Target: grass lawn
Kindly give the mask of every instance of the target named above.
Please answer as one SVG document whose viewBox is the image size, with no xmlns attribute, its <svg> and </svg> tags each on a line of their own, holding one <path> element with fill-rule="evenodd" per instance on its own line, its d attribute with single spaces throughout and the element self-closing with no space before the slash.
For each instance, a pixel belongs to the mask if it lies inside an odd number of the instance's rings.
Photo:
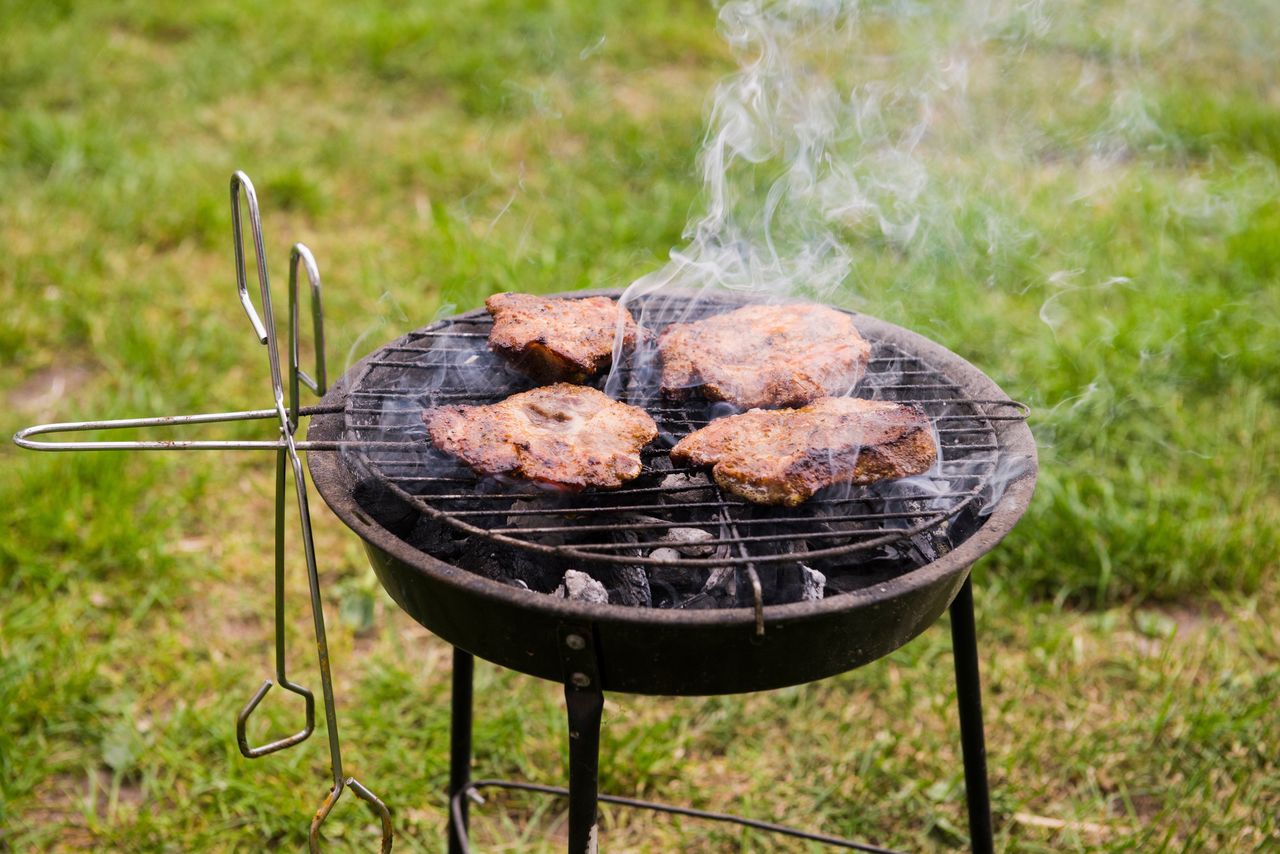
<svg viewBox="0 0 1280 854">
<path fill-rule="evenodd" d="M 1280 851 L 1280 39 L 1280 13 L 1268 2 L 1094 2 L 1033 5 L 987 24 L 971 51 L 967 90 L 944 98 L 920 155 L 931 167 L 919 239 L 898 245 L 873 230 L 850 228 L 856 268 L 835 300 L 908 326 L 951 346 L 1032 407 L 1043 472 L 1027 518 L 975 574 L 997 843 L 1001 851 Z M 708 91 L 735 66 L 705 2 L 151 2 L 0 2 L 0 434 L 37 421 L 259 408 L 270 403 L 265 360 L 233 295 L 227 179 L 239 167 L 254 177 L 263 207 L 270 267 L 281 295 L 289 243 L 307 241 L 323 272 L 332 370 L 445 310 L 474 308 L 491 291 L 620 287 L 663 262 L 698 202 L 694 166 Z M 244 851 L 301 849 L 309 817 L 328 789 L 324 739 L 251 763 L 234 746 L 234 714 L 271 667 L 271 456 L 262 454 L 39 455 L 2 445 L 0 462 L 0 850 Z M 754 696 L 675 700 L 610 696 L 605 712 L 603 789 L 755 815 L 912 850 L 957 851 L 967 841 L 948 635 L 940 625 L 882 662 L 817 684 Z M 314 509 L 348 767 L 394 808 L 398 851 L 443 851 L 450 650 L 400 613 L 378 587 L 356 539 L 320 506 Z M 561 783 L 566 741 L 559 688 L 478 664 L 476 773 Z M 766 837 L 606 808 L 608 851 L 818 851 Z M 565 822 L 559 803 L 503 795 L 476 811 L 475 832 L 485 851 L 559 851 Z M 917 26 L 946 41 L 957 21 L 870 19 L 851 76 L 920 52 Z M 300 566 L 291 568 L 291 674 L 315 686 Z M 372 850 L 369 816 L 347 795 L 326 826 L 333 850 Z M 271 696 L 271 733 L 291 731 L 301 711 Z"/>
</svg>

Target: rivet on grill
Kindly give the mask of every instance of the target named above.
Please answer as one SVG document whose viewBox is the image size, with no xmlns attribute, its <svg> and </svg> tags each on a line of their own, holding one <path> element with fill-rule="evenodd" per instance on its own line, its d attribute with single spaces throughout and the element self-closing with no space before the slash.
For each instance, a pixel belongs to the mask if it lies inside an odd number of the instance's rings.
<svg viewBox="0 0 1280 854">
<path fill-rule="evenodd" d="M 590 686 L 591 682 L 590 678 L 585 674 L 580 672 L 576 672 L 571 675 L 571 682 L 575 687 L 584 688 Z"/>
<path fill-rule="evenodd" d="M 586 643 L 582 636 L 575 634 L 570 634 L 565 637 L 565 642 L 568 647 L 573 650 L 578 651 L 585 649 Z"/>
</svg>

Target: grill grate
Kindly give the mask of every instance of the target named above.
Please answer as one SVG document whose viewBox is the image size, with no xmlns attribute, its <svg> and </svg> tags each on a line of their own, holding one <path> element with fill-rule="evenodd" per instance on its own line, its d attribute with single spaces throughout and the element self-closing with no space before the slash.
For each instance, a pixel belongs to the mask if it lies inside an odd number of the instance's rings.
<svg viewBox="0 0 1280 854">
<path fill-rule="evenodd" d="M 885 341 L 875 341 L 867 373 L 855 394 L 913 404 L 929 414 L 937 434 L 940 460 L 928 474 L 890 483 L 829 488 L 797 508 L 759 507 L 725 493 L 703 474 L 673 467 L 667 452 L 678 439 L 730 410 L 702 399 L 674 402 L 657 397 L 648 372 L 628 363 L 617 367 L 622 401 L 643 406 L 657 422 L 660 438 L 642 453 L 642 476 L 619 490 L 565 494 L 478 477 L 461 463 L 434 450 L 421 420 L 422 409 L 444 403 L 492 403 L 536 385 L 486 348 L 491 318 L 482 310 L 438 322 L 406 336 L 375 355 L 349 393 L 345 418 L 348 462 L 358 472 L 366 472 L 412 508 L 467 535 L 564 561 L 652 566 L 721 567 L 802 564 L 818 569 L 869 557 L 903 541 L 936 552 L 949 521 L 967 509 L 977 509 L 998 461 L 1000 446 L 993 422 L 1024 419 L 1026 408 L 1006 400 L 973 400 L 923 359 Z M 664 297 L 656 324 L 652 304 L 640 303 L 646 327 L 661 329 L 665 316 L 689 319 L 733 307 L 731 303 L 679 303 Z M 675 529 L 698 529 L 700 540 L 676 561 L 648 552 L 669 546 Z"/>
</svg>

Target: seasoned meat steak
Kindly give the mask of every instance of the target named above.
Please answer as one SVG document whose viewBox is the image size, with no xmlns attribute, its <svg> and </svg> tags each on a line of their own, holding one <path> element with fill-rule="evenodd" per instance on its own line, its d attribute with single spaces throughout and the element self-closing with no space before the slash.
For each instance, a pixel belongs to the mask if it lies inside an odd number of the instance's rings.
<svg viewBox="0 0 1280 854">
<path fill-rule="evenodd" d="M 580 383 L 606 369 L 611 363 L 618 320 L 623 322 L 623 344 L 629 347 L 635 344 L 636 328 L 632 315 L 608 297 L 570 298 L 547 298 L 523 293 L 498 293 L 486 299 L 486 307 L 493 317 L 493 325 L 488 341 L 490 348 L 508 360 L 519 370 L 540 381 L 549 382 L 562 381 Z"/>
<path fill-rule="evenodd" d="M 464 461 L 478 473 L 517 477 L 551 487 L 575 491 L 590 487 L 615 488 L 638 476 L 641 470 L 639 451 L 657 436 L 656 424 L 644 410 L 618 402 L 590 387 L 561 383 L 516 394 L 495 405 L 445 405 L 426 410 L 422 415 L 434 446 Z"/>
<path fill-rule="evenodd" d="M 827 397 L 797 409 L 755 410 L 717 420 L 680 440 L 670 453 L 673 460 L 712 468 L 713 477 L 721 487 L 757 504 L 796 506 L 824 487 L 839 483 L 863 484 L 923 473 L 933 465 L 938 453 L 927 416 L 913 407 L 885 401 Z"/>
<path fill-rule="evenodd" d="M 860 336 L 849 314 L 823 306 L 803 304 L 784 305 L 752 305 L 690 323 L 671 324 L 659 337 L 658 347 L 662 362 L 662 392 L 678 399 L 699 388 L 710 399 L 727 401 L 742 408 L 800 406 L 820 397 L 847 394 L 863 376 L 870 356 L 870 345 Z"/>
</svg>

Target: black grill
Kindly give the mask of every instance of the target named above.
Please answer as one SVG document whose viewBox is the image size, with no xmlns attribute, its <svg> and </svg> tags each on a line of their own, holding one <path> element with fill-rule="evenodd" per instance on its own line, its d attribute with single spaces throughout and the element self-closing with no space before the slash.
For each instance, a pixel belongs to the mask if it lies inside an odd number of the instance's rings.
<svg viewBox="0 0 1280 854">
<path fill-rule="evenodd" d="M 870 339 L 874 349 L 867 373 L 855 395 L 912 404 L 931 416 L 940 450 L 938 463 L 927 474 L 887 484 L 831 487 L 795 509 L 753 506 L 724 492 L 702 473 L 674 468 L 667 453 L 678 439 L 730 410 L 699 397 L 677 403 L 657 395 L 655 372 L 637 368 L 644 356 L 617 367 L 620 400 L 644 407 L 659 425 L 659 439 L 642 454 L 642 476 L 619 490 L 562 494 L 482 477 L 431 447 L 420 415 L 423 409 L 443 403 L 492 403 L 536 385 L 487 349 L 490 317 L 482 310 L 440 321 L 403 337 L 370 360 L 348 394 L 344 423 L 349 465 L 425 517 L 470 537 L 567 565 L 602 564 L 699 568 L 742 567 L 755 589 L 765 568 L 807 566 L 827 574 L 831 592 L 845 592 L 936 559 L 950 546 L 946 535 L 953 519 L 982 509 L 1001 453 L 994 422 L 1024 419 L 1026 408 L 1008 401 L 973 399 L 922 358 L 886 341 Z M 643 303 L 629 307 L 657 332 L 666 316 L 692 319 L 732 308 L 735 304 L 708 300 L 674 305 L 666 296 L 658 312 Z M 708 532 L 691 555 L 653 557 L 649 552 L 672 545 L 665 537 L 676 528 Z"/>
</svg>

